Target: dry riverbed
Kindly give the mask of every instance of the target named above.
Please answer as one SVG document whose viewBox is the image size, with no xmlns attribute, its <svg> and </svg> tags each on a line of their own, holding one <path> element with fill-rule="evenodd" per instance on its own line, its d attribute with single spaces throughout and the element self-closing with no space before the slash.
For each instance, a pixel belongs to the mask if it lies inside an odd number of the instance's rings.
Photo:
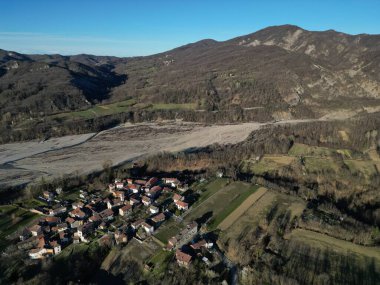
<svg viewBox="0 0 380 285">
<path fill-rule="evenodd" d="M 217 125 L 207 126 L 193 123 L 175 122 L 160 123 L 128 124 L 102 132 L 96 135 L 92 134 L 56 138 L 42 142 L 28 142 L 0 145 L 0 185 L 16 185 L 30 182 L 42 176 L 49 177 L 55 177 L 77 172 L 84 173 L 101 169 L 104 162 L 108 160 L 115 164 L 164 151 L 170 151 L 175 152 L 191 148 L 207 146 L 214 143 L 227 144 L 232 144 L 246 139 L 251 132 L 258 129 L 261 125 L 260 123 L 249 123 L 230 125 Z"/>
</svg>

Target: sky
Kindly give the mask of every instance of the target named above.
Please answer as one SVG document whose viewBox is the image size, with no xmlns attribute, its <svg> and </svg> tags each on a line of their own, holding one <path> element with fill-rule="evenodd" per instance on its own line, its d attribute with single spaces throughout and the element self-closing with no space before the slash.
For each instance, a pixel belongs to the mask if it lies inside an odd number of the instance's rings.
<svg viewBox="0 0 380 285">
<path fill-rule="evenodd" d="M 0 49 L 10 50 L 25 53 L 57 53 L 67 55 L 83 53 L 102 55 L 129 56 L 147 55 L 165 51 L 189 43 L 208 38 L 221 41 L 251 33 L 268 26 L 288 24 L 297 25 L 308 30 L 326 30 L 331 29 L 352 34 L 366 33 L 371 34 L 380 34 L 380 0 L 259 0 L 233 0 L 229 1 L 217 0 L 102 0 L 0 0 Z"/>
</svg>

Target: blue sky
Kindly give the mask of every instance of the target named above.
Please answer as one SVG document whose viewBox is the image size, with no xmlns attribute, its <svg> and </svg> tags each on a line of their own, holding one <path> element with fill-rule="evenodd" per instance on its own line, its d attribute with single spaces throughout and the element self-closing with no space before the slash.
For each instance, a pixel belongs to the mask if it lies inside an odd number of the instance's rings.
<svg viewBox="0 0 380 285">
<path fill-rule="evenodd" d="M 270 25 L 292 24 L 311 30 L 324 30 L 331 29 L 354 34 L 363 33 L 380 34 L 380 0 L 266 0 L 236 1 L 210 0 L 132 0 L 103 0 L 0 0 L 0 48 L 25 53 L 52 53 L 69 54 L 88 53 L 100 55 L 133 56 L 157 53 L 185 44 L 206 38 L 223 40 L 250 33 Z"/>
</svg>

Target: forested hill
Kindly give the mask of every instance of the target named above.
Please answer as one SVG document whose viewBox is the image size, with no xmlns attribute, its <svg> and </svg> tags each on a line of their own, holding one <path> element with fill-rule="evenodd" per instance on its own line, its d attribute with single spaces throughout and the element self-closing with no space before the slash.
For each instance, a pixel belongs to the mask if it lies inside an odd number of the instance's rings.
<svg viewBox="0 0 380 285">
<path fill-rule="evenodd" d="M 14 130 L 25 131 L 25 120 L 28 120 L 27 129 L 33 129 L 43 122 L 45 131 L 63 122 L 58 120 L 56 114 L 63 112 L 85 110 L 100 104 L 128 101 L 128 108 L 117 108 L 108 112 L 107 116 L 118 114 L 118 122 L 121 113 L 129 112 L 128 119 L 150 120 L 158 117 L 173 118 L 173 110 L 178 111 L 175 116 L 193 120 L 203 119 L 211 113 L 220 112 L 221 116 L 211 115 L 213 121 L 262 120 L 295 117 L 318 117 L 337 109 L 366 109 L 380 106 L 380 35 L 350 35 L 334 31 L 314 32 L 305 30 L 295 26 L 286 25 L 267 28 L 254 33 L 222 42 L 204 40 L 183 46 L 164 53 L 144 57 L 124 58 L 84 55 L 71 56 L 49 55 L 26 55 L 0 50 L 0 96 L 1 130 L 7 137 L 1 141 L 27 139 L 31 137 L 14 134 Z M 82 122 L 83 128 L 87 129 L 97 123 Z M 94 119 L 87 116 L 79 116 L 82 120 Z M 95 112 L 97 120 L 104 114 Z"/>
</svg>

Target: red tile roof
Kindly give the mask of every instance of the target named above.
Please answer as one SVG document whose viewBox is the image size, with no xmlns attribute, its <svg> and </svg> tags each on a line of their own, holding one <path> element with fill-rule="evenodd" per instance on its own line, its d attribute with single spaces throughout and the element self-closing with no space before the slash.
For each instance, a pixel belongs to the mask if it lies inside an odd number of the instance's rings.
<svg viewBox="0 0 380 285">
<path fill-rule="evenodd" d="M 176 258 L 178 262 L 186 264 L 189 264 L 192 258 L 191 256 L 179 250 L 177 250 L 176 253 Z"/>
</svg>

